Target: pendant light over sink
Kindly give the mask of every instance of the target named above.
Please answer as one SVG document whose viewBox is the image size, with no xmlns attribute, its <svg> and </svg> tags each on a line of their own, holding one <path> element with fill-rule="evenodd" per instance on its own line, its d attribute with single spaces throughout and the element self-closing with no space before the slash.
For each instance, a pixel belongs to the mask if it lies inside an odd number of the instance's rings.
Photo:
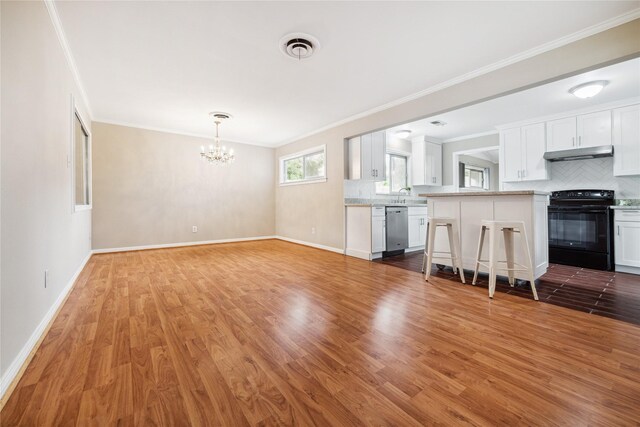
<svg viewBox="0 0 640 427">
<path fill-rule="evenodd" d="M 235 158 L 233 151 L 233 149 L 227 150 L 225 146 L 220 147 L 219 126 L 222 121 L 232 118 L 230 114 L 219 112 L 213 112 L 209 114 L 213 118 L 216 127 L 215 144 L 210 145 L 208 152 L 205 151 L 205 147 L 201 145 L 201 151 L 200 155 L 203 160 L 206 160 L 210 163 L 226 165 L 234 162 Z"/>
</svg>

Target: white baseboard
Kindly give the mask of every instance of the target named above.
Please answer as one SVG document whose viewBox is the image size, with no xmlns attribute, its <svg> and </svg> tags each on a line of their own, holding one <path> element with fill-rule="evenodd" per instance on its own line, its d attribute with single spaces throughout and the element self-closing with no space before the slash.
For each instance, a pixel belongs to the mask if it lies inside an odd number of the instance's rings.
<svg viewBox="0 0 640 427">
<path fill-rule="evenodd" d="M 308 246 L 333 252 L 341 254 L 344 254 L 344 250 L 342 249 L 328 246 L 300 240 L 290 238 L 282 236 L 275 236 L 275 238 L 281 240 L 302 245 Z"/>
<path fill-rule="evenodd" d="M 14 359 L 0 380 L 0 399 L 4 400 L 5 393 L 8 391 L 16 377 L 21 371 L 25 363 L 32 352 L 39 343 L 43 336 L 73 287 L 75 282 L 86 265 L 92 254 L 91 250 L 80 265 L 61 292 L 60 294 L 31 335 L 26 343 L 18 354 Z"/>
<path fill-rule="evenodd" d="M 94 249 L 93 253 L 97 254 L 104 253 L 122 252 L 144 250 L 167 248 L 181 247 L 203 245 L 227 243 L 261 240 L 272 239 L 277 239 L 277 236 L 257 236 L 255 237 L 237 238 L 187 242 L 183 242 L 163 244 L 147 245 L 113 248 Z"/>
<path fill-rule="evenodd" d="M 369 252 L 365 251 L 358 250 L 352 249 L 346 249 L 345 253 L 346 255 L 366 260 L 371 260 L 372 256 Z"/>
<path fill-rule="evenodd" d="M 425 247 L 423 246 L 415 246 L 417 247 L 413 247 L 405 249 L 405 253 L 415 252 L 420 251 L 424 251 Z"/>
<path fill-rule="evenodd" d="M 640 267 L 626 266 L 616 264 L 615 266 L 615 270 L 616 272 L 632 274 L 640 275 Z"/>
</svg>

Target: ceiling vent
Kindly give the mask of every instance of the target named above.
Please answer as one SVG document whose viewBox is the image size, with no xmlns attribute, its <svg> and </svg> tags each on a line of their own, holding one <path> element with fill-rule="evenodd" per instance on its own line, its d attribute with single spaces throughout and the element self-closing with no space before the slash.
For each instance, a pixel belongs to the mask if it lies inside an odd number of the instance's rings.
<svg viewBox="0 0 640 427">
<path fill-rule="evenodd" d="M 293 33 L 287 35 L 280 40 L 280 49 L 286 56 L 300 60 L 309 58 L 320 48 L 320 44 L 316 38 L 310 35 L 302 33 Z"/>
<path fill-rule="evenodd" d="M 431 122 L 430 123 L 435 126 L 439 126 L 441 127 L 446 125 L 447 123 L 443 121 L 436 120 Z"/>
</svg>

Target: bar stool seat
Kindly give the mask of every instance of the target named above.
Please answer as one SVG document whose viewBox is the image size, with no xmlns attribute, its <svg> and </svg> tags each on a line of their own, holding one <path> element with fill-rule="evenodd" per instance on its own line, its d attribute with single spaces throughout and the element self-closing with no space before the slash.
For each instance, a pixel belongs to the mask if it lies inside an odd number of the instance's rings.
<svg viewBox="0 0 640 427">
<path fill-rule="evenodd" d="M 506 271 L 509 279 L 509 283 L 513 288 L 515 280 L 514 272 L 519 271 L 524 271 L 527 278 L 529 279 L 534 299 L 538 300 L 533 269 L 524 222 L 518 221 L 482 220 L 474 273 L 472 284 L 475 285 L 477 278 L 480 264 L 489 270 L 489 297 L 492 298 L 495 292 L 496 282 L 496 276 L 498 271 Z M 523 252 L 525 259 L 524 264 L 514 263 L 514 252 L 513 235 L 520 232 Z M 500 262 L 497 258 L 498 240 L 498 232 L 503 232 L 506 260 Z M 485 236 L 487 228 L 489 231 L 489 259 L 484 261 L 481 257 Z"/>
<path fill-rule="evenodd" d="M 466 284 L 460 254 L 460 242 L 458 230 L 458 223 L 456 218 L 442 217 L 428 217 L 426 241 L 423 256 L 422 271 L 425 275 L 425 281 L 428 281 L 430 276 L 432 261 L 434 254 L 434 248 L 436 231 L 438 227 L 446 227 L 449 240 L 449 252 L 438 252 L 437 258 L 443 255 L 450 255 L 454 273 L 459 273 L 462 282 Z"/>
</svg>

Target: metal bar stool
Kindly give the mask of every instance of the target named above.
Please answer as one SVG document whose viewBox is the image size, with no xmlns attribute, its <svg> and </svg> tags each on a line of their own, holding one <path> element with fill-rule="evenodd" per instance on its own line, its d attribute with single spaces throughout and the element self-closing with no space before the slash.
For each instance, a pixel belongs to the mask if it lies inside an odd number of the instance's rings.
<svg viewBox="0 0 640 427">
<path fill-rule="evenodd" d="M 428 224 L 425 248 L 423 255 L 422 271 L 425 275 L 425 281 L 429 280 L 431 270 L 432 260 L 434 253 L 434 247 L 436 231 L 438 227 L 446 227 L 448 233 L 450 252 L 438 252 L 439 255 L 450 255 L 454 273 L 458 272 L 460 276 L 462 283 L 466 283 L 465 281 L 463 269 L 461 261 L 459 242 L 458 225 L 457 219 L 445 217 L 428 217 Z"/>
<path fill-rule="evenodd" d="M 530 282 L 533 295 L 535 300 L 538 300 L 532 264 L 524 222 L 520 221 L 505 221 L 483 220 L 481 223 L 481 228 L 479 240 L 474 274 L 472 284 L 476 284 L 479 267 L 481 265 L 489 269 L 489 297 L 493 298 L 496 285 L 496 277 L 497 271 L 506 271 L 509 279 L 509 283 L 513 288 L 514 284 L 514 271 L 525 271 Z M 525 265 L 514 262 L 514 252 L 513 237 L 514 233 L 520 233 L 523 250 L 525 257 Z M 502 231 L 504 239 L 506 256 L 506 261 L 497 261 L 498 237 L 498 232 Z M 488 228 L 489 232 L 489 260 L 482 260 L 481 255 L 485 237 L 485 233 Z"/>
</svg>

